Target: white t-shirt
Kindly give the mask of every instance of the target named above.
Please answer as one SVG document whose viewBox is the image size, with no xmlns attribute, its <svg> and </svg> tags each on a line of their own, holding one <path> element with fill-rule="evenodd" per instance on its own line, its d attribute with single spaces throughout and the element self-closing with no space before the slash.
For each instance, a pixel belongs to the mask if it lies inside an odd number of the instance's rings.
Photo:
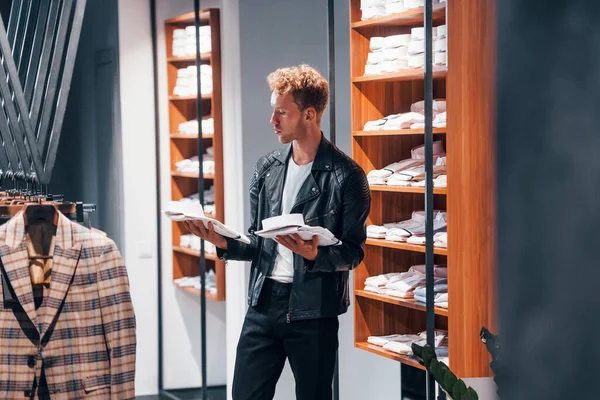
<svg viewBox="0 0 600 400">
<path fill-rule="evenodd" d="M 290 155 L 284 186 L 282 198 L 282 204 L 281 215 L 289 214 L 295 202 L 298 193 L 311 171 L 313 162 L 300 166 L 296 164 Z M 291 283 L 293 280 L 294 269 L 293 262 L 293 252 L 278 243 L 277 248 L 277 253 L 274 267 L 270 278 L 283 283 Z"/>
</svg>

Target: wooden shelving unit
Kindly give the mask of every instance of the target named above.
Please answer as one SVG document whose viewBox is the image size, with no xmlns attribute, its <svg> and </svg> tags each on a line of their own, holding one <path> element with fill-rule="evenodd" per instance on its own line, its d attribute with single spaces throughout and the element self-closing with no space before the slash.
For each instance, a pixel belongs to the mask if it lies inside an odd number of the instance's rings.
<svg viewBox="0 0 600 400">
<path fill-rule="evenodd" d="M 449 121 L 448 128 L 433 130 L 435 140 L 442 140 L 446 146 L 448 188 L 434 188 L 434 209 L 447 211 L 449 244 L 447 249 L 434 247 L 434 263 L 448 265 L 449 309 L 435 307 L 435 328 L 449 330 L 449 367 L 460 377 L 491 376 L 489 357 L 478 336 L 482 326 L 495 327 L 494 272 L 493 164 L 492 129 L 494 123 L 492 98 L 493 72 L 489 46 L 492 40 L 488 32 L 495 16 L 489 14 L 489 7 L 479 7 L 477 2 L 453 0 L 447 6 L 443 3 L 434 5 L 433 26 L 446 24 L 448 28 L 448 67 L 434 67 L 433 98 L 447 98 Z M 410 149 L 424 143 L 424 130 L 362 131 L 364 123 L 409 110 L 411 104 L 424 99 L 424 70 L 407 70 L 390 74 L 363 76 L 371 38 L 410 33 L 410 28 L 424 25 L 423 8 L 361 22 L 360 0 L 350 0 L 351 107 L 352 157 L 367 172 L 410 157 Z M 414 359 L 391 352 L 367 342 L 368 337 L 401 333 L 414 334 L 426 329 L 426 306 L 418 302 L 365 291 L 365 278 L 391 272 L 405 272 L 413 265 L 425 263 L 425 246 L 374 239 L 367 239 L 364 262 L 354 270 L 355 330 L 355 347 L 418 368 L 422 368 Z M 414 210 L 424 210 L 424 188 L 371 185 L 372 204 L 368 224 L 380 224 L 408 219 Z M 472 37 L 487 37 L 481 41 L 471 41 Z"/>
<path fill-rule="evenodd" d="M 210 64 L 212 68 L 212 79 L 213 93 L 201 95 L 203 102 L 203 118 L 213 117 L 214 121 L 214 134 L 203 134 L 201 139 L 196 135 L 178 134 L 178 125 L 183 122 L 196 119 L 196 96 L 174 96 L 173 92 L 176 82 L 178 69 L 193 65 L 196 61 L 196 56 L 176 57 L 172 56 L 172 39 L 174 30 L 194 25 L 194 13 L 188 13 L 165 21 L 165 30 L 167 58 L 169 105 L 169 123 L 171 178 L 171 199 L 176 201 L 198 192 L 198 172 L 177 172 L 174 163 L 198 155 L 198 140 L 203 140 L 204 148 L 212 146 L 214 150 L 215 174 L 204 174 L 205 190 L 214 184 L 215 208 L 216 213 L 212 217 L 224 223 L 224 207 L 222 115 L 220 32 L 219 9 L 207 9 L 200 12 L 201 25 L 209 25 L 211 29 L 211 51 L 202 53 L 200 57 L 203 64 Z M 199 264 L 200 252 L 187 248 L 180 247 L 180 236 L 188 233 L 181 223 L 172 222 L 172 233 L 173 279 L 199 275 L 200 268 Z M 205 254 L 207 269 L 214 269 L 217 281 L 217 291 L 213 294 L 206 290 L 206 298 L 217 301 L 225 301 L 225 263 L 212 254 Z M 193 288 L 177 286 L 182 290 L 200 296 L 200 290 Z"/>
</svg>

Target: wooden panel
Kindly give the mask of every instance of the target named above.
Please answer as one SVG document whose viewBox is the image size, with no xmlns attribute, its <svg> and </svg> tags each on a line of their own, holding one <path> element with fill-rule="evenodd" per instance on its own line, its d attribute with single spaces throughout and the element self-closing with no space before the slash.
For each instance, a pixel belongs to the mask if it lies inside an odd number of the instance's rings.
<svg viewBox="0 0 600 400">
<path fill-rule="evenodd" d="M 383 294 L 374 293 L 369 291 L 361 290 L 355 290 L 355 295 L 361 297 L 369 298 L 375 300 L 403 307 L 405 307 L 417 310 L 424 312 L 427 311 L 425 305 L 413 299 L 404 299 Z M 440 307 L 435 307 L 435 314 L 443 316 L 448 316 L 448 310 Z"/>
<path fill-rule="evenodd" d="M 194 12 L 190 12 L 170 19 L 166 21 L 166 24 L 173 25 L 181 25 L 186 26 L 195 24 L 195 18 Z M 200 21 L 201 25 L 206 25 L 209 21 L 210 15 L 215 14 L 216 9 L 206 9 L 199 11 L 200 15 Z"/>
<path fill-rule="evenodd" d="M 360 349 L 365 350 L 377 355 L 382 356 L 389 359 L 394 360 L 413 367 L 423 370 L 425 370 L 424 366 L 423 366 L 416 360 L 407 356 L 402 355 L 386 350 L 379 346 L 374 345 L 367 342 L 357 342 L 354 346 Z"/>
<path fill-rule="evenodd" d="M 178 246 L 173 246 L 173 251 L 189 255 L 198 258 L 200 257 L 200 251 L 189 248 Z M 205 259 L 214 261 L 218 260 L 216 254 L 206 253 L 205 251 Z"/>
<path fill-rule="evenodd" d="M 177 133 L 173 133 L 169 135 L 171 139 L 191 140 L 195 141 L 198 139 L 198 135 L 183 134 Z M 203 139 L 213 140 L 213 135 L 211 134 L 204 134 L 202 135 Z"/>
<path fill-rule="evenodd" d="M 424 18 L 424 7 L 418 7 L 404 12 L 392 14 L 387 16 L 361 21 L 359 14 L 358 19 L 352 19 L 351 28 L 357 29 L 371 27 L 398 26 L 423 26 Z M 433 5 L 433 15 L 432 20 L 436 23 L 443 23 L 445 20 L 446 5 L 442 3 Z"/>
<path fill-rule="evenodd" d="M 351 81 L 357 83 L 362 82 L 390 82 L 401 81 L 420 80 L 424 80 L 424 69 L 409 69 L 398 72 L 365 76 L 354 76 Z M 433 75 L 434 79 L 445 78 L 447 74 L 447 68 L 444 66 L 434 66 L 433 71 Z"/>
<path fill-rule="evenodd" d="M 496 222 L 495 207 L 495 122 L 494 118 L 495 98 L 495 44 L 496 20 L 495 1 L 454 0 L 448 3 L 448 18 L 450 22 L 448 42 L 448 115 L 448 152 L 453 156 L 448 158 L 448 188 L 449 249 L 449 301 L 451 305 L 449 341 L 450 367 L 460 377 L 472 377 L 491 376 L 489 365 L 489 356 L 479 337 L 480 328 L 484 325 L 497 332 L 495 289 L 496 248 L 495 231 Z"/>
<path fill-rule="evenodd" d="M 190 56 L 176 57 L 173 56 L 167 57 L 167 62 L 170 63 L 174 64 L 178 64 L 179 67 L 183 67 L 189 65 L 195 65 L 196 58 L 195 54 Z M 211 53 L 209 52 L 205 52 L 207 53 L 201 53 L 200 57 L 202 62 L 203 61 L 210 61 L 211 57 Z"/>
<path fill-rule="evenodd" d="M 186 96 L 182 96 L 170 95 L 169 98 L 170 101 L 185 101 L 190 100 L 194 101 L 198 100 L 196 95 Z M 201 96 L 202 100 L 210 100 L 214 97 L 213 96 L 212 94 L 202 94 Z"/>
<path fill-rule="evenodd" d="M 175 283 L 173 284 L 179 289 L 183 291 L 191 294 L 195 296 L 200 296 L 201 292 L 200 289 L 198 289 L 190 287 L 184 287 L 180 286 Z M 218 296 L 217 294 L 214 294 L 209 291 L 206 291 L 205 294 L 207 299 L 217 301 L 221 301 Z"/>
<path fill-rule="evenodd" d="M 408 243 L 396 242 L 389 241 L 382 239 L 367 239 L 366 244 L 369 246 L 376 246 L 396 249 L 409 251 L 420 252 L 425 253 L 425 246 L 409 244 Z M 434 250 L 434 254 L 443 255 L 447 255 L 448 253 L 447 249 L 435 247 Z"/>
<path fill-rule="evenodd" d="M 199 175 L 197 172 L 184 172 L 172 171 L 171 174 L 173 177 L 188 178 L 193 178 L 198 179 Z M 211 174 L 205 174 L 203 175 L 205 180 L 210 179 L 214 179 L 215 175 Z"/>
</svg>

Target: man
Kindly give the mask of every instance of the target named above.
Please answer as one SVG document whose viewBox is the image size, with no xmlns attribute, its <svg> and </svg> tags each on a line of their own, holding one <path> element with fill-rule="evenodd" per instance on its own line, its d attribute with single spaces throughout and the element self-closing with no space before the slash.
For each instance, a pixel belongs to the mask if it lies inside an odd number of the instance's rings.
<svg viewBox="0 0 600 400">
<path fill-rule="evenodd" d="M 331 144 L 320 131 L 320 122 L 328 100 L 328 83 L 315 69 L 305 65 L 280 69 L 268 75 L 273 111 L 270 121 L 280 142 L 286 146 L 263 157 L 258 161 L 252 178 L 250 190 L 251 214 L 249 231 L 250 245 L 221 236 L 214 231 L 212 224 L 205 228 L 202 223 L 185 223 L 188 230 L 217 246 L 219 257 L 232 260 L 252 261 L 248 298 L 249 306 L 238 345 L 232 392 L 234 400 L 265 400 L 273 398 L 276 386 L 287 356 L 296 381 L 296 398 L 302 400 L 332 399 L 332 380 L 338 343 L 338 315 L 346 312 L 350 302 L 348 282 L 349 271 L 357 266 L 364 257 L 363 247 L 366 239 L 366 221 L 370 208 L 370 192 L 364 171 L 352 160 Z M 328 228 L 343 243 L 337 246 L 319 247 L 317 236 L 306 242 L 296 235 L 278 237 L 274 240 L 258 237 L 254 232 L 261 229 L 263 219 L 290 213 L 302 213 L 306 224 Z"/>
</svg>

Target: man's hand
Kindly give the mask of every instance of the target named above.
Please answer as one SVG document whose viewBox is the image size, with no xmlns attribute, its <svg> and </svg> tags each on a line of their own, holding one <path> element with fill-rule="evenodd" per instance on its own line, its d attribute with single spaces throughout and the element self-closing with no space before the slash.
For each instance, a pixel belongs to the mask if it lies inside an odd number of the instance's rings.
<svg viewBox="0 0 600 400">
<path fill-rule="evenodd" d="M 213 243 L 217 247 L 224 250 L 227 250 L 227 242 L 225 238 L 221 235 L 215 232 L 213 222 L 208 222 L 208 228 L 204 226 L 203 221 L 183 221 L 183 225 L 184 225 L 186 229 L 195 235 L 207 241 Z"/>
<path fill-rule="evenodd" d="M 289 249 L 293 252 L 298 254 L 308 260 L 312 261 L 316 259 L 318 254 L 318 250 L 319 240 L 318 236 L 313 236 L 312 240 L 308 241 L 302 240 L 298 234 L 294 234 L 287 236 L 277 236 L 275 239 L 276 242 L 284 246 Z"/>
</svg>

